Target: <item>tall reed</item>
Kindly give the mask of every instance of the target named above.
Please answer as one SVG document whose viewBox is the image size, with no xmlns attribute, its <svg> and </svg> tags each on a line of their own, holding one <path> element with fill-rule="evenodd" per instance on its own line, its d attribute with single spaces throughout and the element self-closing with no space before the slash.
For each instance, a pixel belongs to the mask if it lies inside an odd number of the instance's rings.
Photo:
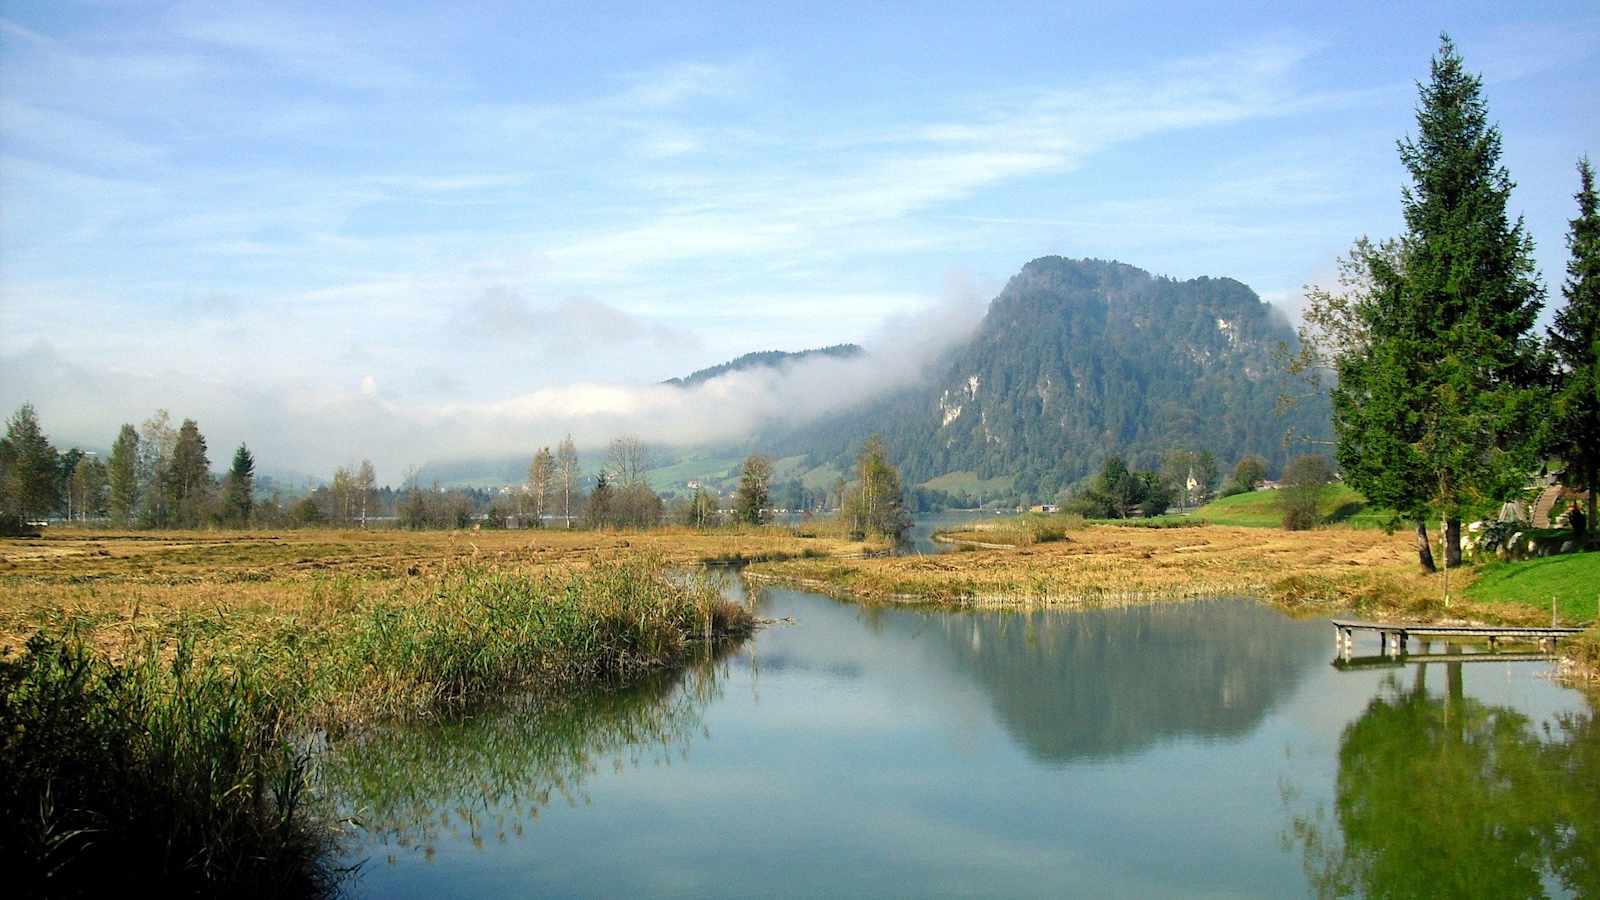
<svg viewBox="0 0 1600 900">
<path fill-rule="evenodd" d="M 256 675 L 247 671 L 224 672 L 195 666 L 193 638 L 183 637 L 171 653 L 150 641 L 116 662 L 95 654 L 73 636 L 55 637 L 34 637 L 20 656 L 0 663 L 0 852 L 14 896 L 104 896 L 133 886 L 167 895 L 262 897 L 315 895 L 327 891 L 337 875 L 326 861 L 332 833 L 307 804 L 306 758 L 283 739 L 284 712 Z"/>
<path fill-rule="evenodd" d="M 34 635 L 21 654 L 0 659 L 0 863 L 21 895 L 88 896 L 136 886 L 170 894 L 217 896 L 306 896 L 330 890 L 339 875 L 328 864 L 334 831 L 328 804 L 310 793 L 308 736 L 337 735 L 361 721 L 419 716 L 477 695 L 504 690 L 562 690 L 586 682 L 616 682 L 685 660 L 696 641 L 748 634 L 754 618 L 702 576 L 670 581 L 659 561 L 636 558 L 561 575 L 468 563 L 388 588 L 337 578 L 296 616 L 185 616 L 115 657 L 95 650 L 71 629 Z"/>
</svg>

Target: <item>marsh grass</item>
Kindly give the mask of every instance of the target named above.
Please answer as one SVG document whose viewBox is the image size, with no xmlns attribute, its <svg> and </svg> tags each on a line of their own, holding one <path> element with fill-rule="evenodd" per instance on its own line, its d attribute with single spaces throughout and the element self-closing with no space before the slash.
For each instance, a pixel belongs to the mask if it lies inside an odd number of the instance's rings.
<svg viewBox="0 0 1600 900">
<path fill-rule="evenodd" d="M 1600 680 L 1600 623 L 1598 623 L 1570 642 L 1565 652 L 1574 674 L 1588 681 Z"/>
<path fill-rule="evenodd" d="M 1070 532 L 1083 527 L 1085 519 L 1077 514 L 1051 514 L 1025 513 L 1020 515 L 997 518 L 991 521 L 981 521 L 965 525 L 961 528 L 936 532 L 934 537 L 942 542 L 982 546 L 987 544 L 1020 547 L 1026 547 L 1066 540 Z"/>
<path fill-rule="evenodd" d="M 284 739 L 285 711 L 276 693 L 248 669 L 224 672 L 195 665 L 194 639 L 185 637 L 170 654 L 153 642 L 115 662 L 93 652 L 79 638 L 37 635 L 18 658 L 0 662 L 0 757 L 6 777 L 0 780 L 0 852 L 13 896 L 107 896 L 137 886 L 156 895 L 264 897 L 317 895 L 329 891 L 339 875 L 327 861 L 333 833 L 314 811 L 307 791 L 307 758 Z"/>
<path fill-rule="evenodd" d="M 1161 516 L 1115 519 L 1097 519 L 1089 520 L 1092 524 L 1128 528 L 1153 528 L 1158 529 L 1203 527 L 1211 523 L 1207 520 L 1185 515 L 1161 515 Z"/>
<path fill-rule="evenodd" d="M 422 718 L 490 693 L 514 691 L 555 694 L 579 685 L 615 683 L 689 659 L 696 646 L 749 634 L 754 622 L 748 610 L 725 599 L 705 575 L 669 580 L 663 560 L 649 555 L 566 568 L 532 568 L 481 561 L 451 562 L 426 577 L 380 580 L 346 573 L 298 582 L 291 602 L 179 607 L 152 618 L 136 605 L 125 617 L 92 586 L 79 607 L 50 608 L 23 649 L 0 658 L 0 771 L 6 772 L 0 858 L 24 894 L 94 895 L 133 883 L 190 895 L 298 896 L 326 891 L 337 879 L 325 861 L 334 826 L 324 805 L 311 801 L 308 755 L 298 750 L 312 734 L 337 738 L 373 721 Z"/>
</svg>

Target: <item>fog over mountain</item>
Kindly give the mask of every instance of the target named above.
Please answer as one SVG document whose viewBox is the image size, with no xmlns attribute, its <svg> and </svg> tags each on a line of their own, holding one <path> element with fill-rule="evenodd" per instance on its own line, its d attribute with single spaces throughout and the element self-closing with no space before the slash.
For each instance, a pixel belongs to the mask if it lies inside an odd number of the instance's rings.
<svg viewBox="0 0 1600 900">
<path fill-rule="evenodd" d="M 667 449 L 744 441 L 777 421 L 797 426 L 917 381 L 940 354 L 969 335 L 982 314 L 982 300 L 969 279 L 951 275 L 941 295 L 918 310 L 889 317 L 863 339 L 859 352 L 803 352 L 770 361 L 777 364 L 735 366 L 682 379 L 683 384 L 580 381 L 499 397 L 489 384 L 474 401 L 422 402 L 394 396 L 374 378 L 334 391 L 307 381 L 283 380 L 261 388 L 242 387 L 240 382 L 201 379 L 166 370 L 158 357 L 139 370 L 111 370 L 71 356 L 52 343 L 38 341 L 22 353 L 0 356 L 0 404 L 34 403 L 57 444 L 108 448 L 121 421 L 140 422 L 161 405 L 177 419 L 195 417 L 210 442 L 214 465 L 238 442 L 248 442 L 268 470 L 324 473 L 347 461 L 370 457 L 384 480 L 397 483 L 408 468 L 433 462 L 531 457 L 534 450 L 571 434 L 582 449 L 602 448 L 613 438 L 626 433 Z M 507 367 L 523 364 L 517 357 L 506 357 Z"/>
</svg>

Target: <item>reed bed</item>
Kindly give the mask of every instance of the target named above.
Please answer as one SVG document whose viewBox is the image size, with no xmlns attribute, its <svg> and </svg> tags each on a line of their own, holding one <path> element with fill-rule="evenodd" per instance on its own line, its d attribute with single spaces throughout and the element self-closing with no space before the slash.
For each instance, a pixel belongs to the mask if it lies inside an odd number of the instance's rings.
<svg viewBox="0 0 1600 900">
<path fill-rule="evenodd" d="M 114 662 L 79 641 L 36 634 L 20 657 L 0 663 L 0 788 L 0 848 L 12 897 L 90 897 L 123 893 L 130 885 L 160 895 L 261 897 L 314 896 L 330 892 L 340 875 L 328 862 L 334 834 L 309 803 L 308 758 L 286 739 L 283 699 L 260 675 L 245 669 L 224 672 L 195 665 L 193 641 L 185 640 L 169 655 L 153 644 Z"/>
<path fill-rule="evenodd" d="M 581 684 L 619 682 L 684 662 L 701 646 L 747 635 L 755 623 L 745 608 L 725 601 L 710 576 L 666 577 L 672 561 L 608 539 L 611 552 L 593 551 L 555 563 L 481 553 L 408 563 L 417 575 L 376 574 L 362 562 L 299 576 L 269 569 L 270 578 L 239 580 L 227 568 L 194 581 L 170 578 L 190 565 L 184 560 L 148 579 L 128 574 L 73 583 L 57 574 L 10 581 L 34 589 L 29 604 L 13 592 L 8 632 L 27 631 L 26 643 L 0 656 L 0 769 L 6 772 L 0 858 L 22 895 L 74 896 L 107 893 L 133 883 L 173 895 L 300 896 L 327 891 L 338 879 L 325 861 L 334 830 L 327 810 L 310 795 L 308 740 L 336 739 L 373 721 L 420 718 L 483 695 L 511 691 L 559 693 Z M 264 554 L 246 546 L 253 571 Z"/>
<path fill-rule="evenodd" d="M 1026 513 L 1016 516 L 1010 516 L 968 524 L 959 529 L 936 532 L 933 538 L 942 542 L 984 547 L 991 546 L 1028 547 L 1067 539 L 1068 533 L 1085 526 L 1085 518 L 1075 514 L 1048 514 Z"/>
</svg>

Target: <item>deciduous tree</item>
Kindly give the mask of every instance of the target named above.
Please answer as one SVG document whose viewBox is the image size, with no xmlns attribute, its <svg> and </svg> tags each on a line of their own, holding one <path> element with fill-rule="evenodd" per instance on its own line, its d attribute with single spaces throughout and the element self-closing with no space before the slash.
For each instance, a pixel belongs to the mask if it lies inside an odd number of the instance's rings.
<svg viewBox="0 0 1600 900">
<path fill-rule="evenodd" d="M 1332 480 L 1333 470 L 1327 458 L 1319 454 L 1309 454 L 1296 457 L 1286 466 L 1282 485 L 1276 496 L 1281 512 L 1283 527 L 1288 530 L 1308 530 L 1321 524 L 1320 506 L 1327 486 Z"/>
<path fill-rule="evenodd" d="M 564 518 L 568 528 L 572 527 L 572 513 L 574 496 L 579 486 L 580 470 L 577 449 L 570 433 L 558 445 L 556 460 L 557 475 L 562 493 Z"/>
<path fill-rule="evenodd" d="M 741 469 L 740 482 L 734 500 L 735 511 L 739 521 L 751 524 L 762 524 L 769 501 L 769 488 L 772 469 L 771 459 L 763 455 L 752 454 L 745 460 Z"/>
<path fill-rule="evenodd" d="M 536 453 L 530 465 L 528 476 L 528 489 L 532 504 L 532 517 L 536 526 L 542 525 L 543 517 L 546 512 L 552 486 L 556 476 L 556 460 L 548 447 L 543 447 Z"/>
</svg>

